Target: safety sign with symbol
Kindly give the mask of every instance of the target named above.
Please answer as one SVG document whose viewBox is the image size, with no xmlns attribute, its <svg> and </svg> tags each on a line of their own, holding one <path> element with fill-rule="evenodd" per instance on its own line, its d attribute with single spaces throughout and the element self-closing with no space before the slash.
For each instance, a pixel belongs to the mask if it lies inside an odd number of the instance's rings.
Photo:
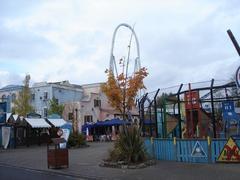
<svg viewBox="0 0 240 180">
<path fill-rule="evenodd" d="M 227 142 L 224 146 L 217 160 L 217 162 L 240 162 L 240 151 L 238 146 L 235 141 L 234 141 L 232 137 L 230 137 Z"/>
<path fill-rule="evenodd" d="M 207 157 L 207 156 L 202 146 L 199 142 L 200 141 L 197 141 L 194 146 L 192 150 L 191 156 L 194 157 Z"/>
</svg>

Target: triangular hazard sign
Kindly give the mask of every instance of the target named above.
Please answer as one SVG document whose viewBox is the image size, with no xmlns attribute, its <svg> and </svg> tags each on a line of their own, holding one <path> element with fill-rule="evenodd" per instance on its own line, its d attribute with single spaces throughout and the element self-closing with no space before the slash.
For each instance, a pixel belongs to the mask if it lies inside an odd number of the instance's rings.
<svg viewBox="0 0 240 180">
<path fill-rule="evenodd" d="M 230 137 L 227 142 L 224 146 L 217 160 L 217 162 L 240 162 L 240 151 L 238 146 L 235 142 L 232 137 Z"/>
<path fill-rule="evenodd" d="M 207 157 L 207 156 L 202 146 L 199 142 L 200 141 L 197 141 L 194 146 L 192 150 L 191 156 L 194 157 Z"/>
</svg>

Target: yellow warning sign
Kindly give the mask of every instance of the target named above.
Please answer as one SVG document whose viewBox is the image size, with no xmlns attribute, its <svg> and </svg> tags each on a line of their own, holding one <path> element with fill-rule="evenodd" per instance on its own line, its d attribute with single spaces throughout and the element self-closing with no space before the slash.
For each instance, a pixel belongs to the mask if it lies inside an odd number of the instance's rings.
<svg viewBox="0 0 240 180">
<path fill-rule="evenodd" d="M 230 137 L 227 142 L 224 146 L 221 153 L 220 154 L 217 160 L 217 162 L 239 162 L 240 164 L 240 151 L 238 146 L 233 139 L 233 138 Z"/>
</svg>

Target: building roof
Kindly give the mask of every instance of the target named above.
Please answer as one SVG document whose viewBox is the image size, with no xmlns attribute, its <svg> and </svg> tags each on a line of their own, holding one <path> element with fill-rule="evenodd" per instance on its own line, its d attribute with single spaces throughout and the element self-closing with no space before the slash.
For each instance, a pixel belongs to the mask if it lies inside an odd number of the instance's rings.
<svg viewBox="0 0 240 180">
<path fill-rule="evenodd" d="M 63 81 L 57 82 L 50 82 L 47 84 L 52 84 L 56 85 L 65 86 L 76 88 L 82 88 L 82 86 L 81 85 L 73 84 L 72 84 L 67 80 Z"/>
<path fill-rule="evenodd" d="M 8 85 L 0 89 L 0 91 L 8 91 L 19 90 L 23 88 L 23 86 L 21 85 Z"/>
<path fill-rule="evenodd" d="M 74 91 L 83 92 L 83 90 L 81 86 L 79 85 L 74 84 L 70 84 L 69 81 L 62 81 L 60 82 L 44 82 L 34 83 L 32 87 L 31 88 L 31 89 L 35 89 L 43 87 L 51 87 L 61 89 L 70 90 Z"/>
<path fill-rule="evenodd" d="M 80 85 L 84 88 L 91 87 L 97 87 L 101 85 L 102 84 L 104 84 L 104 82 L 99 82 L 97 83 L 93 83 Z"/>
</svg>

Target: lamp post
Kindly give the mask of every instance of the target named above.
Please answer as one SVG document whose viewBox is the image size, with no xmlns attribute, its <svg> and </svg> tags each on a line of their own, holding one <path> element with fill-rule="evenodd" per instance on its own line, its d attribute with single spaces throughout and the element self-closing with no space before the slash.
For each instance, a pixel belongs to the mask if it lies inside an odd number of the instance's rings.
<svg viewBox="0 0 240 180">
<path fill-rule="evenodd" d="M 75 133 L 78 134 L 78 121 L 77 123 L 78 119 L 77 117 L 78 113 L 78 109 L 76 107 L 75 112 L 75 118 L 74 125 Z"/>
</svg>

